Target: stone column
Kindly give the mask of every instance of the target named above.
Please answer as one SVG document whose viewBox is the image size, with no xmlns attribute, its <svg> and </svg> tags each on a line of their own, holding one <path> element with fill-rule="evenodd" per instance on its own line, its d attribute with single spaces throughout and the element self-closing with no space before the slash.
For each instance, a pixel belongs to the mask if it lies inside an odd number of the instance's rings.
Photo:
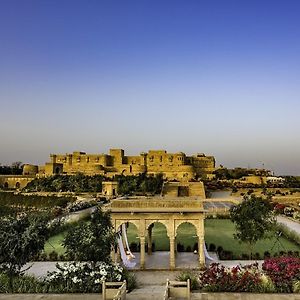
<svg viewBox="0 0 300 300">
<path fill-rule="evenodd" d="M 142 236 L 140 238 L 140 267 L 141 269 L 145 269 L 145 238 L 146 237 Z"/>
<path fill-rule="evenodd" d="M 198 236 L 198 247 L 199 261 L 200 267 L 203 267 L 205 264 L 204 246 L 204 236 L 200 236 L 199 238 Z"/>
<path fill-rule="evenodd" d="M 170 239 L 170 269 L 173 270 L 175 269 L 175 238 L 174 236 L 170 236 L 169 241 Z"/>
</svg>

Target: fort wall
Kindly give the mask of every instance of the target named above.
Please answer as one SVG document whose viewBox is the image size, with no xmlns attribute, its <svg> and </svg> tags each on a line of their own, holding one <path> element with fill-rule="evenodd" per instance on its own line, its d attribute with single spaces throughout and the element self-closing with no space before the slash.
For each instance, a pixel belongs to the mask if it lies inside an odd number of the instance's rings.
<svg viewBox="0 0 300 300">
<path fill-rule="evenodd" d="M 50 154 L 50 162 L 46 163 L 45 167 L 39 168 L 40 175 L 67 174 L 73 174 L 80 172 L 89 175 L 99 174 L 111 177 L 117 174 L 132 175 L 136 175 L 141 173 L 154 174 L 162 173 L 166 179 L 173 179 L 182 181 L 188 181 L 194 178 L 204 178 L 212 175 L 215 168 L 215 160 L 213 156 L 206 156 L 203 154 L 197 154 L 193 156 L 186 156 L 184 152 L 173 153 L 169 153 L 165 150 L 151 150 L 147 153 L 142 153 L 137 156 L 125 156 L 123 149 L 110 149 L 109 154 L 88 154 L 84 152 L 74 152 L 71 154 Z"/>
</svg>

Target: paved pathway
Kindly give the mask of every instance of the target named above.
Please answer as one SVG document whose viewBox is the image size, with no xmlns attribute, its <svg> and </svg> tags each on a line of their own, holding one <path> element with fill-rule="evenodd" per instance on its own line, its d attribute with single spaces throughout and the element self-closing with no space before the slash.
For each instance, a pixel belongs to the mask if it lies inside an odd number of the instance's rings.
<svg viewBox="0 0 300 300">
<path fill-rule="evenodd" d="M 300 223 L 296 222 L 282 216 L 278 216 L 277 219 L 278 222 L 283 224 L 290 228 L 290 229 L 295 231 L 296 232 L 300 235 Z"/>
</svg>

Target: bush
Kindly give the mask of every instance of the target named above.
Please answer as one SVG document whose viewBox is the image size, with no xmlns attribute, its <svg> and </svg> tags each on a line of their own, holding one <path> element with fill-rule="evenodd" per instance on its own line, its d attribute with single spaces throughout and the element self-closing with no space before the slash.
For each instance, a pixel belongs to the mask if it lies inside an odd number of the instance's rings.
<svg viewBox="0 0 300 300">
<path fill-rule="evenodd" d="M 217 249 L 216 248 L 215 244 L 211 243 L 209 246 L 209 251 L 213 252 Z"/>
<path fill-rule="evenodd" d="M 70 263 L 56 264 L 58 271 L 48 272 L 45 282 L 49 285 L 49 289 L 53 291 L 64 292 L 70 293 L 75 292 L 85 293 L 96 292 L 96 293 L 101 292 L 101 287 L 102 281 L 120 281 L 124 279 L 124 270 L 121 266 L 117 265 L 109 264 L 102 262 L 91 263 L 91 262 L 74 262 Z"/>
<path fill-rule="evenodd" d="M 219 246 L 217 248 L 217 252 L 219 255 L 222 251 L 223 253 L 223 247 Z"/>
<path fill-rule="evenodd" d="M 197 274 L 191 271 L 182 271 L 176 278 L 176 280 L 181 281 L 188 281 L 186 280 L 190 279 L 190 286 L 191 290 L 194 290 L 199 289 L 200 285 L 199 286 L 198 276 Z"/>
<path fill-rule="evenodd" d="M 217 292 L 274 292 L 274 287 L 271 281 L 259 271 L 258 264 L 249 265 L 244 267 L 238 266 L 228 269 L 221 265 L 216 263 L 212 263 L 200 276 L 200 286 L 204 291 Z"/>
<path fill-rule="evenodd" d="M 47 254 L 45 252 L 41 252 L 38 258 L 40 261 L 46 261 L 47 259 Z"/>
<path fill-rule="evenodd" d="M 278 257 L 276 258 L 271 258 L 264 261 L 262 267 L 265 272 L 272 280 L 275 285 L 278 292 L 289 293 L 293 292 L 293 284 L 295 280 L 300 280 L 300 258 L 290 257 Z"/>
<path fill-rule="evenodd" d="M 138 247 L 137 243 L 133 242 L 131 242 L 129 246 L 130 250 L 133 252 L 137 252 L 138 251 Z"/>
<path fill-rule="evenodd" d="M 49 260 L 52 261 L 57 261 L 58 259 L 58 253 L 57 252 L 53 250 L 53 251 L 49 253 Z"/>
<path fill-rule="evenodd" d="M 15 293 L 43 293 L 47 292 L 47 285 L 36 278 L 32 276 L 22 275 L 24 276 L 16 276 L 14 279 L 12 292 Z M 10 287 L 9 286 L 9 278 L 8 276 L 4 274 L 0 274 L 0 293 L 10 293 L 11 291 Z"/>
<path fill-rule="evenodd" d="M 293 292 L 296 293 L 300 293 L 300 280 L 298 280 L 294 282 L 293 285 Z"/>
<path fill-rule="evenodd" d="M 129 292 L 138 287 L 136 276 L 133 272 L 131 272 L 126 269 L 124 269 L 123 272 L 123 279 L 122 277 L 123 281 L 125 279 L 127 283 L 127 289 Z"/>
<path fill-rule="evenodd" d="M 184 245 L 183 245 L 180 243 L 178 243 L 177 246 L 177 252 L 183 252 L 184 250 Z"/>
<path fill-rule="evenodd" d="M 187 246 L 186 248 L 186 252 L 192 252 L 191 246 Z"/>
</svg>

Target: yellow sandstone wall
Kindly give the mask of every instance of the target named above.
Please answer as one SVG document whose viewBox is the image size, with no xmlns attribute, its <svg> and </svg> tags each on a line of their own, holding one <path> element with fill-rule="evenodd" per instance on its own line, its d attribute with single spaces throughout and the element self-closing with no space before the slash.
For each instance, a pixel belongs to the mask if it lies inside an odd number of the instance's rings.
<svg viewBox="0 0 300 300">
<path fill-rule="evenodd" d="M 211 175 L 215 168 L 215 160 L 213 156 L 206 156 L 203 154 L 198 154 L 190 157 L 181 152 L 177 153 L 168 153 L 164 150 L 151 150 L 147 153 L 142 153 L 138 156 L 125 156 L 123 149 L 110 149 L 109 154 L 88 154 L 84 152 L 74 152 L 71 154 L 50 154 L 50 162 L 45 164 L 45 167 L 39 168 L 41 174 L 49 175 L 56 174 L 73 174 L 80 172 L 90 175 L 99 174 L 108 176 L 112 176 L 116 174 L 135 175 L 146 172 L 149 174 L 157 174 L 162 173 L 166 179 L 174 179 L 188 181 L 196 177 L 206 177 Z"/>
</svg>

